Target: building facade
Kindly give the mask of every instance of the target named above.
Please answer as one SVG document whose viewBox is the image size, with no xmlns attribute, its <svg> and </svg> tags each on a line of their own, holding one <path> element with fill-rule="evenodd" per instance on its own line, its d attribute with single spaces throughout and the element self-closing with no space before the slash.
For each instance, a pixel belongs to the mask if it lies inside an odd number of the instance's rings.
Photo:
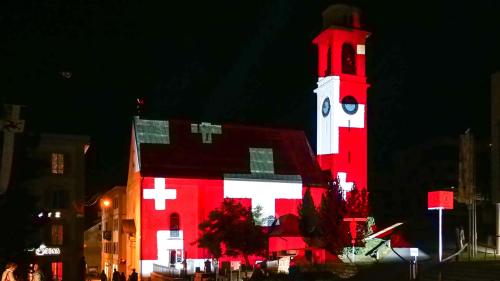
<svg viewBox="0 0 500 281">
<path fill-rule="evenodd" d="M 327 184 L 325 174 L 321 170 L 303 132 L 297 131 L 234 125 L 215 125 L 207 123 L 196 124 L 184 121 L 150 120 L 135 118 L 133 125 L 127 194 L 127 218 L 134 220 L 138 240 L 131 252 L 136 256 L 127 267 L 139 269 L 142 276 L 147 276 L 156 268 L 163 267 L 180 269 L 185 259 L 189 274 L 194 272 L 197 267 L 204 268 L 204 260 L 212 258 L 208 252 L 194 243 L 199 236 L 198 225 L 207 218 L 210 211 L 219 207 L 225 198 L 233 198 L 248 208 L 262 207 L 263 226 L 268 226 L 283 215 L 296 214 L 306 188 L 310 188 L 316 203 L 320 201 L 320 197 Z M 299 244 L 288 245 L 293 248 L 305 248 L 303 241 Z"/>
<path fill-rule="evenodd" d="M 102 245 L 102 230 L 101 221 L 86 230 L 84 234 L 84 255 L 86 260 L 87 266 L 87 273 L 89 274 L 96 275 L 101 272 L 101 267 Z"/>
<path fill-rule="evenodd" d="M 126 247 L 127 235 L 123 230 L 123 221 L 126 216 L 126 187 L 122 186 L 115 186 L 115 187 L 103 194 L 100 204 L 102 209 L 102 219 L 101 223 L 102 237 L 101 267 L 110 279 L 115 268 L 119 272 L 126 272 Z"/>
<path fill-rule="evenodd" d="M 33 252 L 33 259 L 38 262 L 45 271 L 49 273 L 50 280 L 82 280 L 85 269 L 85 264 L 83 252 L 83 235 L 85 171 L 85 160 L 84 156 L 89 144 L 89 138 L 84 136 L 53 134 L 42 134 L 34 153 L 41 164 L 38 176 L 27 184 L 31 192 L 39 198 L 38 205 L 38 219 L 46 221 L 38 234 L 38 239 L 43 242 Z"/>
</svg>

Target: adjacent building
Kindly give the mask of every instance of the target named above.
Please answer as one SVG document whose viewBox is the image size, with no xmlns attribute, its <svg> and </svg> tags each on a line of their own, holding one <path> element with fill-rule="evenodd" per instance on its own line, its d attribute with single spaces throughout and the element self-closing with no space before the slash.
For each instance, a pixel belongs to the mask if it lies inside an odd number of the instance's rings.
<svg viewBox="0 0 500 281">
<path fill-rule="evenodd" d="M 115 269 L 120 272 L 126 272 L 126 248 L 127 234 L 124 230 L 124 220 L 126 217 L 126 187 L 122 186 L 115 186 L 115 187 L 103 194 L 100 204 L 102 209 L 102 219 L 101 223 L 102 239 L 101 265 L 100 266 L 110 279 Z"/>
<path fill-rule="evenodd" d="M 85 270 L 85 265 L 83 251 L 83 235 L 85 171 L 85 153 L 89 145 L 89 138 L 85 136 L 54 134 L 41 134 L 32 156 L 39 162 L 38 176 L 25 184 L 31 192 L 38 197 L 38 219 L 45 222 L 37 235 L 37 239 L 43 242 L 33 252 L 33 257 L 50 275 L 50 280 L 80 280 Z"/>
<path fill-rule="evenodd" d="M 84 255 L 86 260 L 87 266 L 87 273 L 89 274 L 96 275 L 101 272 L 102 240 L 102 231 L 101 222 L 98 222 L 86 230 L 84 234 Z"/>
</svg>

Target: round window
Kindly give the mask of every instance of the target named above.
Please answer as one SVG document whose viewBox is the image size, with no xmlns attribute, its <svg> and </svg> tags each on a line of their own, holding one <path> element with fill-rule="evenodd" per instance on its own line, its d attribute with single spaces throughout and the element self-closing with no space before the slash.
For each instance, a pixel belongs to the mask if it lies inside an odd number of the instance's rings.
<svg viewBox="0 0 500 281">
<path fill-rule="evenodd" d="M 352 115 L 356 113 L 358 109 L 358 103 L 356 99 L 352 96 L 345 96 L 342 100 L 342 107 L 345 113 Z"/>
</svg>

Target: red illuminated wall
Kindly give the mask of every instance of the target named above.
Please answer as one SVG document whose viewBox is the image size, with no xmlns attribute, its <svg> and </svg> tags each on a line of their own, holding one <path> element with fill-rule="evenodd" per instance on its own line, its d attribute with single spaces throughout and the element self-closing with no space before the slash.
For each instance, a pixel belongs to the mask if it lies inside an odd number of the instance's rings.
<svg viewBox="0 0 500 281">
<path fill-rule="evenodd" d="M 223 200 L 223 188 L 224 180 L 220 179 L 191 179 L 169 178 L 165 178 L 166 189 L 176 189 L 176 199 L 165 199 L 165 210 L 155 210 L 155 201 L 151 199 L 144 199 L 144 189 L 154 189 L 155 182 L 153 177 L 144 177 L 141 186 L 141 260 L 158 260 L 158 249 L 157 232 L 170 229 L 169 220 L 171 213 L 177 213 L 180 217 L 180 230 L 183 231 L 183 246 L 188 259 L 199 259 L 211 257 L 206 251 L 192 244 L 198 237 L 198 226 L 203 220 L 207 218 L 210 211 L 219 207 Z M 277 217 L 287 214 L 293 214 L 297 215 L 297 209 L 302 200 L 298 199 L 276 199 L 275 208 Z M 312 188 L 310 192 L 316 205 L 320 205 L 321 195 L 324 189 L 320 188 Z M 251 207 L 251 199 L 234 199 L 245 206 Z M 281 247 L 270 242 L 272 249 Z M 296 247 L 304 244 L 292 243 L 290 246 Z M 304 193 L 307 188 L 303 188 Z"/>
</svg>

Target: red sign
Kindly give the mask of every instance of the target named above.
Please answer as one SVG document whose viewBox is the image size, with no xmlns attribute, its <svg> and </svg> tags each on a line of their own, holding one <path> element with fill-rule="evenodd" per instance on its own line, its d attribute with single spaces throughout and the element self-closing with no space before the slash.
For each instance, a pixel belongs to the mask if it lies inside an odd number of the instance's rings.
<svg viewBox="0 0 500 281">
<path fill-rule="evenodd" d="M 449 191 L 431 191 L 433 192 L 428 192 L 428 209 L 436 209 L 440 208 L 445 209 L 453 209 L 453 192 Z"/>
</svg>

